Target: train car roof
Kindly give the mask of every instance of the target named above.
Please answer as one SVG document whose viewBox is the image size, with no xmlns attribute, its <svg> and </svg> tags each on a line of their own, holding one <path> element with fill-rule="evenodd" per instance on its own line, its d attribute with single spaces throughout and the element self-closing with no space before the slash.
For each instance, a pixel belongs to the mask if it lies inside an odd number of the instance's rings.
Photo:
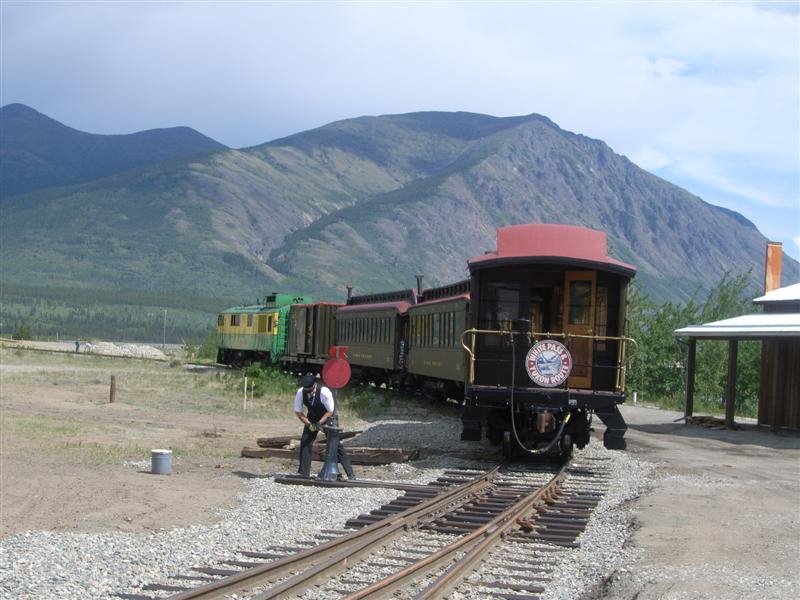
<svg viewBox="0 0 800 600">
<path fill-rule="evenodd" d="M 320 301 L 321 302 L 303 303 L 292 304 L 292 306 L 326 306 L 341 307 L 345 305 L 342 303 L 336 303 L 332 302 Z"/>
<path fill-rule="evenodd" d="M 421 302 L 415 305 L 410 307 L 410 310 L 413 310 L 419 307 L 420 308 L 450 301 L 458 300 L 462 299 L 468 301 L 470 300 L 470 293 L 465 293 L 452 296 L 439 298 L 435 298 L 430 300 Z"/>
<path fill-rule="evenodd" d="M 220 310 L 220 314 L 254 313 L 278 310 L 277 308 L 268 308 L 264 305 L 243 305 L 228 308 L 221 311 Z"/>
<path fill-rule="evenodd" d="M 403 301 L 396 302 L 388 302 L 369 304 L 360 304 L 344 306 L 337 310 L 337 314 L 342 313 L 348 313 L 365 312 L 377 310 L 383 310 L 394 309 L 400 314 L 405 314 L 411 305 L 410 303 Z"/>
<path fill-rule="evenodd" d="M 527 224 L 499 228 L 497 232 L 497 249 L 480 256 L 469 259 L 468 264 L 471 271 L 485 268 L 529 262 L 533 259 L 542 264 L 562 264 L 574 266 L 583 266 L 615 272 L 631 277 L 635 274 L 636 270 L 634 266 L 607 256 L 606 233 L 580 226 L 557 224 Z"/>
</svg>

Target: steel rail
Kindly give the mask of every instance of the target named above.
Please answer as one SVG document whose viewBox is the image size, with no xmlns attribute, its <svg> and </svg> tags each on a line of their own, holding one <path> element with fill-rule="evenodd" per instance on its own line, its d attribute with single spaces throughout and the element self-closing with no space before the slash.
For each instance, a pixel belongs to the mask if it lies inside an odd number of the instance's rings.
<svg viewBox="0 0 800 600">
<path fill-rule="evenodd" d="M 449 509 L 451 505 L 461 502 L 491 485 L 499 470 L 499 466 L 453 489 L 446 489 L 438 495 L 404 511 L 356 531 L 292 555 L 251 568 L 199 587 L 170 596 L 170 600 L 182 600 L 214 598 L 252 588 L 294 572 L 288 580 L 254 597 L 263 600 L 269 598 L 284 597 L 292 592 L 309 585 L 311 581 L 330 575 L 337 569 L 343 569 L 359 555 L 373 551 L 389 542 L 393 536 L 398 535 L 413 523 L 433 513 Z"/>
<path fill-rule="evenodd" d="M 462 551 L 467 553 L 462 557 L 441 576 L 422 592 L 418 598 L 444 598 L 464 577 L 463 573 L 488 553 L 508 529 L 514 526 L 534 507 L 553 499 L 565 476 L 570 463 L 565 463 L 547 484 L 518 501 L 502 513 L 475 531 L 442 548 L 436 552 L 369 586 L 347 596 L 347 600 L 375 599 L 389 597 L 412 580 L 432 571 L 446 561 L 453 561 L 455 553 Z"/>
</svg>

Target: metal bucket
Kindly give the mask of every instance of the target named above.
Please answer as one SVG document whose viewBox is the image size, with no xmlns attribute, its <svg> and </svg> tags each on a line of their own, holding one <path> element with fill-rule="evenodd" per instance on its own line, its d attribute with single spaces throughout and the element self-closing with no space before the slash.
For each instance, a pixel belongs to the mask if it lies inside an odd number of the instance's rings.
<svg viewBox="0 0 800 600">
<path fill-rule="evenodd" d="M 171 474 L 172 458 L 172 451 L 165 449 L 153 449 L 151 452 L 151 474 Z"/>
</svg>

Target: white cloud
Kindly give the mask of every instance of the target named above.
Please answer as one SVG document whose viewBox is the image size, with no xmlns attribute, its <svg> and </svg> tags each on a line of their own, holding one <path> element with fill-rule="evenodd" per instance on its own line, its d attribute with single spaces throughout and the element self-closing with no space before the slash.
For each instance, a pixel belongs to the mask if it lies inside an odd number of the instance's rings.
<svg viewBox="0 0 800 600">
<path fill-rule="evenodd" d="M 468 110 L 498 115 L 544 114 L 566 129 L 599 138 L 647 169 L 671 169 L 726 194 L 734 193 L 766 206 L 790 206 L 800 195 L 796 175 L 800 161 L 800 26 L 797 11 L 773 10 L 777 5 L 758 3 L 359 3 L 2 3 L 2 102 L 21 101 L 74 127 L 96 132 L 122 132 L 180 124 L 190 125 L 232 146 L 251 145 L 344 117 L 421 110 Z"/>
</svg>

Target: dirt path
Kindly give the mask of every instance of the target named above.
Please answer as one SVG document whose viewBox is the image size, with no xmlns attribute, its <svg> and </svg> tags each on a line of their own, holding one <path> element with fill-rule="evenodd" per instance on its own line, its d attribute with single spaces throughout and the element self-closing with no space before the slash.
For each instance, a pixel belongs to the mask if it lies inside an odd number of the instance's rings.
<svg viewBox="0 0 800 600">
<path fill-rule="evenodd" d="M 246 478 L 292 467 L 288 464 L 239 458 L 243 445 L 254 445 L 257 436 L 296 433 L 296 425 L 286 419 L 249 414 L 245 417 L 141 406 L 124 401 L 127 395 L 149 393 L 157 396 L 172 393 L 147 380 L 152 365 L 135 360 L 122 371 L 118 360 L 79 357 L 80 365 L 48 364 L 52 358 L 35 355 L 16 357 L 17 363 L 7 353 L 0 358 L 0 535 L 4 536 L 31 529 L 61 531 L 140 531 L 213 522 L 218 508 L 232 505 Z M 166 476 L 151 475 L 150 450 L 157 448 L 173 448 L 173 475 Z M 109 404 L 109 374 L 118 373 L 120 402 Z M 165 373 L 180 380 L 184 373 Z"/>
<path fill-rule="evenodd" d="M 675 423 L 681 414 L 626 405 L 623 412 L 630 427 L 628 435 L 629 452 L 658 465 L 653 491 L 630 506 L 634 523 L 631 544 L 640 558 L 624 572 L 618 573 L 597 593 L 597 597 L 626 599 L 695 598 L 741 598 L 744 590 L 769 588 L 771 584 L 788 581 L 800 594 L 800 577 L 796 568 L 800 561 L 800 439 L 796 433 L 778 435 L 750 426 L 738 431 L 712 430 Z"/>
</svg>

